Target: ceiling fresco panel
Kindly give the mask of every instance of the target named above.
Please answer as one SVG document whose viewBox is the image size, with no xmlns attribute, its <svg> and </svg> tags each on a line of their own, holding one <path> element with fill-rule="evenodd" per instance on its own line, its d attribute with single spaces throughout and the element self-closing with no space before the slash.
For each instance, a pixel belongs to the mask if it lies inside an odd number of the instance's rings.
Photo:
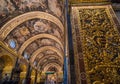
<svg viewBox="0 0 120 84">
<path fill-rule="evenodd" d="M 5 40 L 6 43 L 10 42 L 9 41 L 9 39 L 16 39 L 16 40 L 18 44 L 18 49 L 17 50 L 21 48 L 19 47 L 23 45 L 22 44 L 30 38 L 36 35 L 46 33 L 46 34 L 50 34 L 54 36 L 62 41 L 63 41 L 63 33 L 59 27 L 58 27 L 53 23 L 46 20 L 39 19 L 35 19 L 33 20 L 27 21 L 23 23 L 15 28 L 13 29 L 15 30 L 11 31 L 7 38 Z"/>
<path fill-rule="evenodd" d="M 43 60 L 47 58 L 54 57 L 56 59 L 58 59 L 63 65 L 63 59 L 62 61 L 61 57 L 56 54 L 49 54 L 51 55 L 40 56 L 35 59 L 37 60 L 38 58 L 38 68 L 39 66 L 39 65 L 42 61 Z M 40 58 L 39 59 L 39 57 L 40 57 Z"/>
<path fill-rule="evenodd" d="M 20 15 L 27 12 L 34 11 L 41 11 L 49 13 L 52 15 L 53 15 L 59 19 L 60 19 L 61 22 L 64 22 L 64 10 L 63 5 L 64 7 L 62 0 L 51 0 L 53 1 L 49 0 L 0 0 L 0 18 L 1 18 L 0 20 L 1 24 L 5 23 L 5 21 L 7 21 L 17 16 L 18 15 Z M 53 11 L 54 10 L 56 11 Z"/>
<path fill-rule="evenodd" d="M 23 43 L 23 44 L 20 48 L 18 52 L 21 54 L 22 54 L 22 53 L 28 45 L 34 41 L 34 40 L 42 38 L 47 38 L 52 39 L 58 43 L 62 48 L 63 50 L 63 45 L 58 39 L 51 35 L 47 34 L 41 34 L 34 36 Z M 40 40 L 39 42 L 41 42 Z"/>
<path fill-rule="evenodd" d="M 56 63 L 49 63 L 49 64 L 45 66 L 43 71 L 45 72 L 48 71 L 49 68 L 52 67 L 56 67 L 59 72 L 62 72 L 62 67 Z"/>
<path fill-rule="evenodd" d="M 55 17 L 54 16 L 47 13 L 36 11 L 35 12 L 31 12 L 23 14 L 17 17 L 16 17 L 13 19 L 7 22 L 0 30 L 1 38 L 4 40 L 9 33 L 19 25 L 25 22 L 26 21 L 37 18 L 44 19 L 54 23 L 62 30 L 63 33 L 64 29 L 63 25 L 60 21 L 60 20 Z M 33 23 L 28 23 L 31 24 L 35 24 Z M 39 29 L 41 29 L 40 27 Z"/>
<path fill-rule="evenodd" d="M 59 46 L 59 43 L 55 43 L 57 42 L 53 40 L 48 38 L 42 38 L 40 39 L 34 40 L 34 42 L 33 42 L 27 46 L 25 50 L 24 51 L 24 52 L 28 52 L 30 55 L 39 48 L 46 46 L 51 46 L 52 47 L 53 46 L 57 48 L 58 49 L 60 50 L 58 51 L 63 51 L 63 47 L 62 49 L 60 44 Z M 21 46 L 21 48 L 22 48 L 22 47 Z M 47 53 L 47 52 L 46 51 L 46 53 Z"/>
<path fill-rule="evenodd" d="M 51 50 L 57 53 L 58 55 L 59 56 L 60 56 L 63 61 L 63 54 L 64 56 L 63 52 L 59 51 L 57 48 L 49 46 L 45 46 L 41 48 L 40 48 L 33 53 L 30 60 L 32 62 L 34 62 L 35 59 L 39 53 L 47 50 Z"/>
</svg>

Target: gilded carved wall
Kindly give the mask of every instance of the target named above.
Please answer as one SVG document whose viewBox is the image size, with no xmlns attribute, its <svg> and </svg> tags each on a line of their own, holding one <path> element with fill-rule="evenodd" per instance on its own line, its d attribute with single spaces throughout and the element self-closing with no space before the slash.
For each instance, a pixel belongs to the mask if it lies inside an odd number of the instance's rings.
<svg viewBox="0 0 120 84">
<path fill-rule="evenodd" d="M 105 6 L 98 6 L 80 7 L 73 7 L 72 9 L 72 13 L 73 29 L 73 37 L 74 37 L 73 41 L 75 45 L 74 46 L 74 51 L 76 63 L 76 67 L 77 67 L 76 71 L 80 73 L 79 75 L 80 77 L 79 81 L 84 82 L 81 80 L 86 80 L 88 84 L 104 83 L 105 84 L 119 84 L 120 76 L 120 65 L 119 67 L 120 61 L 120 39 L 118 30 L 115 21 L 112 19 L 116 17 L 115 16 L 111 7 L 112 6 L 107 5 Z M 84 61 L 85 62 L 80 62 L 80 61 Z M 83 69 L 84 67 L 85 69 L 85 70 Z M 83 67 L 80 66 L 82 65 Z M 73 13 L 74 11 L 74 15 Z M 78 44 L 75 44 L 76 43 Z M 85 74 L 82 74 L 83 73 Z"/>
</svg>

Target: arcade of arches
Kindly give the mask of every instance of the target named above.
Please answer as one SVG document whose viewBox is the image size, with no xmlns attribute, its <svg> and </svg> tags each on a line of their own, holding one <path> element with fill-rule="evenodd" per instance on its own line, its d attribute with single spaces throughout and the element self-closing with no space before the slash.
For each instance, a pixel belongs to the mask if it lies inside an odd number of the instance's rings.
<svg viewBox="0 0 120 84">
<path fill-rule="evenodd" d="M 119 34 L 120 30 L 119 22 L 120 16 L 120 0 L 0 0 L 0 84 L 5 84 L 2 82 L 7 82 L 7 84 L 67 84 L 119 84 L 120 82 L 120 38 Z"/>
</svg>

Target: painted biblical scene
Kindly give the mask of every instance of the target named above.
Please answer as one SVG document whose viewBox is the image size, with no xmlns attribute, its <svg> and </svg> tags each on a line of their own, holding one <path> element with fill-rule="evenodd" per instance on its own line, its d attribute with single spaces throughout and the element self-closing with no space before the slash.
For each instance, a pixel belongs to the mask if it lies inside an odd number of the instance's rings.
<svg viewBox="0 0 120 84">
<path fill-rule="evenodd" d="M 1 2 L 0 7 L 0 24 L 3 25 L 4 23 L 5 22 L 15 17 L 16 16 L 20 15 L 27 12 L 34 11 L 40 11 L 52 14 L 52 15 L 57 17 L 58 18 L 63 22 L 64 18 L 63 16 L 64 16 L 63 8 L 64 6 L 62 1 L 58 0 L 0 0 L 0 4 Z"/>
</svg>

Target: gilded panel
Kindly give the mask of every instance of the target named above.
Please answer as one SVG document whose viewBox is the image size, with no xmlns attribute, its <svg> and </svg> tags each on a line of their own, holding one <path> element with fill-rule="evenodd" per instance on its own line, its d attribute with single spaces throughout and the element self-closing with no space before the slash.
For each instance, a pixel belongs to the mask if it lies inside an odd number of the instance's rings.
<svg viewBox="0 0 120 84">
<path fill-rule="evenodd" d="M 120 39 L 118 30 L 115 22 L 113 18 L 116 18 L 112 9 L 110 5 L 105 5 L 107 6 L 91 6 L 85 7 L 87 6 L 81 7 L 73 7 L 72 10 L 73 13 L 74 11 L 74 16 L 72 12 L 73 29 L 73 35 L 74 39 L 73 39 L 75 55 L 75 60 L 77 60 L 76 64 L 79 64 L 79 69 L 75 69 L 80 73 L 80 77 L 79 81 L 83 82 L 82 80 L 86 80 L 84 79 L 82 78 L 88 78 L 86 79 L 87 83 L 90 84 L 102 84 L 100 83 L 107 84 L 119 84 L 120 76 L 120 65 L 119 67 L 120 61 Z M 80 62 L 83 60 L 85 62 Z M 83 57 L 82 59 L 81 61 L 81 57 Z M 84 72 L 84 77 L 83 74 L 82 74 Z M 84 68 L 86 69 L 84 70 L 83 68 Z M 80 66 L 84 66 L 82 67 Z M 76 66 L 77 68 L 77 65 Z"/>
</svg>

